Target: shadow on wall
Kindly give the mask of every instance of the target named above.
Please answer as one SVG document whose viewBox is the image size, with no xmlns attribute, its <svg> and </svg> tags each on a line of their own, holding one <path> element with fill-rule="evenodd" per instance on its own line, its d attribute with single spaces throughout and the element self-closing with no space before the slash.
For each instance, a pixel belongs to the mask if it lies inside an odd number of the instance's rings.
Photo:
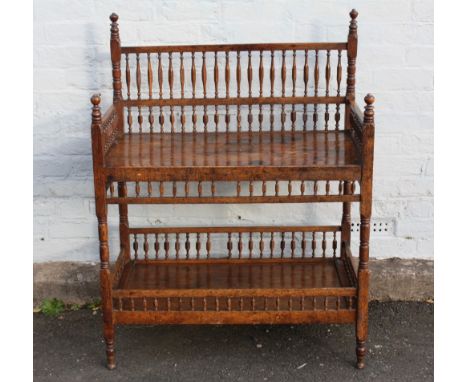
<svg viewBox="0 0 468 382">
<path fill-rule="evenodd" d="M 102 49 L 102 41 L 97 41 L 98 32 L 94 23 L 85 24 L 86 30 L 86 37 L 84 44 L 90 47 L 84 63 L 83 76 L 77 76 L 81 82 L 86 77 L 86 84 L 81 83 L 78 87 L 74 87 L 72 75 L 77 73 L 74 69 L 67 81 L 67 89 L 55 89 L 55 92 L 42 92 L 39 88 L 34 89 L 35 108 L 34 119 L 34 195 L 43 197 L 52 196 L 66 196 L 55 193 L 53 189 L 45 190 L 43 186 L 51 180 L 61 180 L 65 182 L 75 180 L 73 187 L 77 187 L 72 194 L 87 197 L 92 197 L 88 183 L 92 181 L 92 169 L 90 127 L 91 104 L 89 100 L 92 94 L 103 91 L 103 103 L 105 108 L 112 103 L 111 93 L 112 76 L 111 71 L 109 50 Z M 95 69 L 106 66 L 106 72 Z M 84 87 L 90 91 L 83 91 Z"/>
</svg>

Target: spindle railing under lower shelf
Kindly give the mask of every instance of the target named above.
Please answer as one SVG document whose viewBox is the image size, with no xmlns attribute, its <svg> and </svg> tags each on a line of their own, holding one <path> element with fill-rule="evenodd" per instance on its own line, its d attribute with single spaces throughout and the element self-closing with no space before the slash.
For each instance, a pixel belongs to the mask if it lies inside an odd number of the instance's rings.
<svg viewBox="0 0 468 382">
<path fill-rule="evenodd" d="M 132 251 L 127 255 L 124 249 L 116 262 L 112 294 L 114 323 L 148 323 L 157 324 L 180 323 L 190 324 L 205 323 L 217 324 L 266 323 L 354 322 L 356 311 L 356 275 L 347 243 L 340 243 L 341 226 L 308 226 L 304 227 L 207 227 L 131 228 L 129 238 Z"/>
</svg>

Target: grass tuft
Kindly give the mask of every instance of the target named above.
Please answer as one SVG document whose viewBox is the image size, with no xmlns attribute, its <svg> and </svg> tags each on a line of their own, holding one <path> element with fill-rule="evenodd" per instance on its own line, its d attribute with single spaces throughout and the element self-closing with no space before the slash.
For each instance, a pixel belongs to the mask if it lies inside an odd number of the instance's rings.
<svg viewBox="0 0 468 382">
<path fill-rule="evenodd" d="M 40 307 L 40 311 L 47 316 L 56 317 L 62 313 L 63 313 L 64 309 L 65 309 L 65 305 L 63 301 L 56 299 L 58 298 L 54 298 L 52 299 L 47 299 L 43 301 Z"/>
<path fill-rule="evenodd" d="M 86 308 L 93 310 L 91 311 L 96 311 L 101 307 L 101 303 L 100 299 L 96 299 L 91 302 L 87 304 L 86 303 Z"/>
</svg>

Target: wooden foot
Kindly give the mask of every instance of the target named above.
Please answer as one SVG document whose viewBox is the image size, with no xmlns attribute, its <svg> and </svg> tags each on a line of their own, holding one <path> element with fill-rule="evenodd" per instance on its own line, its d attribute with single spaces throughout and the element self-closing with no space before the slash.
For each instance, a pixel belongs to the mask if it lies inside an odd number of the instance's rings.
<svg viewBox="0 0 468 382">
<path fill-rule="evenodd" d="M 363 369 L 365 365 L 364 362 L 364 358 L 366 353 L 365 342 L 363 341 L 357 340 L 356 350 L 357 362 L 356 367 L 359 369 Z"/>
<path fill-rule="evenodd" d="M 107 367 L 110 371 L 111 370 L 115 369 L 116 366 L 115 363 L 109 364 L 108 362 Z"/>
<path fill-rule="evenodd" d="M 104 338 L 106 346 L 107 367 L 110 371 L 116 367 L 115 359 L 114 338 L 114 329 L 113 325 L 105 324 L 104 331 Z"/>
<path fill-rule="evenodd" d="M 113 340 L 107 340 L 106 338 L 106 348 L 107 364 L 107 368 L 110 370 L 114 369 L 116 366 L 115 360 L 115 356 L 114 345 Z"/>
</svg>

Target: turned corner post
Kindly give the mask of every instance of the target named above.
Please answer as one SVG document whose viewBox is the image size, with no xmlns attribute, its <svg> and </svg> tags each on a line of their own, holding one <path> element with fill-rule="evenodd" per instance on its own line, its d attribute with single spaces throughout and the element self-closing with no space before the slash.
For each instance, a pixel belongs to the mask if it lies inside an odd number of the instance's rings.
<svg viewBox="0 0 468 382">
<path fill-rule="evenodd" d="M 110 15 L 111 25 L 110 45 L 112 66 L 113 86 L 113 102 L 116 103 L 122 99 L 121 67 L 120 60 L 121 62 L 121 48 L 119 32 L 119 27 L 117 22 L 119 18 L 117 14 L 113 13 Z"/>
<path fill-rule="evenodd" d="M 115 366 L 114 343 L 114 330 L 112 310 L 112 300 L 111 291 L 112 285 L 109 261 L 108 230 L 107 218 L 106 191 L 106 181 L 102 171 L 104 158 L 101 131 L 102 118 L 100 106 L 101 99 L 99 94 L 96 94 L 91 97 L 92 109 L 92 121 L 91 130 L 92 134 L 95 199 L 96 214 L 98 221 L 98 230 L 100 254 L 100 286 L 104 326 L 104 337 L 106 344 L 107 366 L 112 370 Z"/>
<path fill-rule="evenodd" d="M 358 13 L 354 8 L 349 14 L 351 18 L 349 29 L 347 44 L 347 56 L 348 60 L 347 67 L 347 78 L 346 99 L 345 112 L 344 129 L 351 129 L 351 111 L 350 104 L 355 101 L 355 89 L 356 81 L 355 77 L 356 69 L 357 45 L 358 40 L 357 35 L 357 22 L 356 20 Z M 341 253 L 343 257 L 345 252 L 344 248 L 345 243 L 350 243 L 351 235 L 351 202 L 343 202 L 342 219 L 342 244 Z M 351 182 L 345 180 L 344 185 L 343 193 L 347 195 L 351 194 Z"/>
<path fill-rule="evenodd" d="M 366 352 L 365 342 L 368 334 L 368 305 L 369 279 L 370 275 L 368 266 L 369 258 L 370 223 L 372 208 L 372 183 L 373 163 L 374 141 L 374 108 L 373 104 L 376 98 L 369 93 L 365 98 L 366 107 L 364 112 L 363 129 L 362 162 L 360 214 L 361 215 L 360 232 L 359 260 L 358 275 L 358 298 L 357 315 L 356 332 L 357 342 L 356 346 L 357 362 L 357 368 L 364 368 L 364 359 Z"/>
<path fill-rule="evenodd" d="M 119 121 L 119 129 L 122 135 L 124 131 L 123 122 L 123 109 L 119 102 L 122 100 L 121 64 L 121 45 L 119 31 L 119 27 L 117 22 L 119 17 L 115 12 L 110 15 L 111 25 L 110 45 L 112 66 L 113 86 L 113 103 L 118 103 Z M 125 204 L 119 204 L 119 210 L 120 222 L 119 226 L 121 250 L 125 251 L 127 259 L 129 256 L 128 221 L 128 206 Z M 126 197 L 127 195 L 126 182 L 118 182 L 118 193 L 119 197 Z"/>
</svg>

